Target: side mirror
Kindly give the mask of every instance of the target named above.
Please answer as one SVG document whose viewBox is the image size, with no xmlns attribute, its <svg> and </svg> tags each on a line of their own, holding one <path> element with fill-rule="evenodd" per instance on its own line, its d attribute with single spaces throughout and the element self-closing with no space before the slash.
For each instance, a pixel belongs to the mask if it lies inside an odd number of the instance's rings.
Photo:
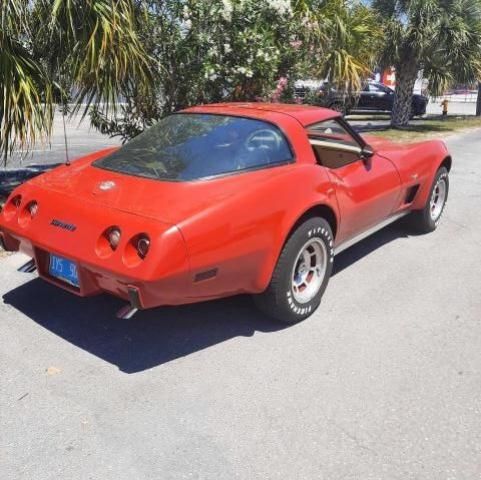
<svg viewBox="0 0 481 480">
<path fill-rule="evenodd" d="M 360 158 L 364 160 L 365 161 L 369 160 L 374 155 L 374 151 L 372 147 L 369 145 L 365 145 L 362 149 L 360 153 Z"/>
</svg>

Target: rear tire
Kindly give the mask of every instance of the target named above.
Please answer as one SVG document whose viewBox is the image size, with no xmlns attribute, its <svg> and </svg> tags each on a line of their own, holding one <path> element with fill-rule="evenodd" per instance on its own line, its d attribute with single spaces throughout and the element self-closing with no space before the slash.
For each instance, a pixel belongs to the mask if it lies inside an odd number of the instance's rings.
<svg viewBox="0 0 481 480">
<path fill-rule="evenodd" d="M 282 250 L 269 285 L 265 292 L 254 297 L 257 306 L 267 315 L 283 323 L 293 324 L 303 320 L 310 316 L 318 307 L 331 275 L 334 255 L 332 231 L 327 221 L 321 218 L 316 217 L 308 220 L 299 226 L 288 239 Z"/>
<path fill-rule="evenodd" d="M 412 227 L 421 233 L 428 233 L 433 231 L 437 228 L 445 208 L 447 202 L 449 190 L 449 175 L 448 170 L 444 167 L 440 167 L 436 174 L 425 206 L 422 210 L 413 211 L 410 218 Z"/>
</svg>

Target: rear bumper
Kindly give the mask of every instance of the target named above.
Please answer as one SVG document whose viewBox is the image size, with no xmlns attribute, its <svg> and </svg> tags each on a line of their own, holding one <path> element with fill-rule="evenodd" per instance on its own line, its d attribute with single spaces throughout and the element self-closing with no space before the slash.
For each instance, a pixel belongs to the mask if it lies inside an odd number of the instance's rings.
<svg viewBox="0 0 481 480">
<path fill-rule="evenodd" d="M 19 249 L 19 242 L 14 239 L 15 238 L 4 233 L 0 230 L 0 247 L 4 250 L 8 252 L 18 251 Z"/>
<path fill-rule="evenodd" d="M 139 275 L 118 272 L 97 264 L 88 262 L 73 255 L 69 255 L 44 246 L 33 243 L 28 239 L 2 229 L 0 233 L 0 240 L 6 251 L 20 251 L 31 257 L 35 262 L 39 276 L 46 281 L 62 289 L 81 297 L 93 296 L 102 293 L 108 293 L 128 301 L 132 304 L 132 298 L 136 299 L 136 307 L 144 309 L 164 305 L 175 305 L 190 303 L 186 295 L 188 291 L 189 272 L 186 265 L 170 273 L 165 273 L 162 277 L 146 279 Z M 58 254 L 73 261 L 77 264 L 79 280 L 79 289 L 50 275 L 49 270 L 50 253 Z"/>
<path fill-rule="evenodd" d="M 4 241 L 3 235 L 0 231 L 0 249 L 2 249 L 6 251 L 8 251 L 6 245 Z"/>
</svg>

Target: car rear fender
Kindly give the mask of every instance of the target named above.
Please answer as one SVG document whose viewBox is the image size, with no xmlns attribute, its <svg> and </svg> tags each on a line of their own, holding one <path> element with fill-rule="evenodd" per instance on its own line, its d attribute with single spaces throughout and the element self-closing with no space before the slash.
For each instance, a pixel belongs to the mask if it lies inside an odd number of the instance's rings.
<svg viewBox="0 0 481 480">
<path fill-rule="evenodd" d="M 260 173 L 264 179 L 261 186 L 253 184 L 251 188 L 239 192 L 220 204 L 216 204 L 179 224 L 179 228 L 186 241 L 191 267 L 191 287 L 189 295 L 196 298 L 208 298 L 240 293 L 259 293 L 265 289 L 269 283 L 283 245 L 297 223 L 307 213 L 324 205 L 337 215 L 334 191 L 330 192 L 331 184 L 323 168 L 316 165 L 296 165 L 284 167 L 282 172 L 274 176 L 268 172 Z"/>
<path fill-rule="evenodd" d="M 305 221 L 316 216 L 324 218 L 330 225 L 335 239 L 341 220 L 334 191 L 331 187 L 331 184 L 327 176 L 314 194 L 309 199 L 305 198 L 301 199 L 286 215 L 282 223 L 280 234 L 269 255 L 267 255 L 263 264 L 259 271 L 256 283 L 256 288 L 260 291 L 264 291 L 267 287 L 271 279 L 279 257 L 285 244 L 296 229 Z"/>
<path fill-rule="evenodd" d="M 335 238 L 338 226 L 339 218 L 339 214 L 336 203 L 326 195 L 320 197 L 320 203 L 313 204 L 306 211 L 300 212 L 288 222 L 285 223 L 291 226 L 285 229 L 285 232 L 281 242 L 275 248 L 272 255 L 268 257 L 259 273 L 257 281 L 257 287 L 260 292 L 265 290 L 269 284 L 280 255 L 285 244 L 298 227 L 310 218 L 317 217 L 324 218 L 329 224 Z"/>
</svg>

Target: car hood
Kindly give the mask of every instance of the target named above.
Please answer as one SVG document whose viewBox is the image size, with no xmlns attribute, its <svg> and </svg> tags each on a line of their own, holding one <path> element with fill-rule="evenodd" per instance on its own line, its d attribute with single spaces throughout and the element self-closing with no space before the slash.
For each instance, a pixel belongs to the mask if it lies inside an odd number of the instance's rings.
<svg viewBox="0 0 481 480">
<path fill-rule="evenodd" d="M 80 202 L 89 202 L 167 223 L 176 224 L 194 215 L 256 187 L 262 183 L 267 177 L 272 178 L 278 169 L 270 169 L 247 172 L 203 180 L 179 182 L 173 181 L 163 181 L 134 176 L 102 169 L 92 165 L 94 161 L 103 157 L 116 149 L 106 149 L 75 161 L 70 166 L 64 165 L 29 181 L 29 185 L 35 186 L 47 191 L 76 198 Z"/>
</svg>

